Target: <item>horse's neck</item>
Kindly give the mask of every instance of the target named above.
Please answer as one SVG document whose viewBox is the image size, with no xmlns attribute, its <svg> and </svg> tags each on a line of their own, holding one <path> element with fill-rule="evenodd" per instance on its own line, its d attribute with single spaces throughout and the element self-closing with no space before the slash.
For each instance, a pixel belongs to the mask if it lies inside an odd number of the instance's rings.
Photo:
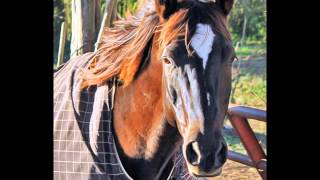
<svg viewBox="0 0 320 180">
<path fill-rule="evenodd" d="M 119 143 L 118 139 L 116 137 L 116 145 L 118 149 L 118 153 L 122 163 L 125 169 L 130 176 L 135 180 L 167 180 L 171 171 L 173 167 L 173 162 L 171 157 L 172 157 L 175 151 L 180 144 L 180 137 L 177 133 L 177 130 L 167 123 L 166 122 L 164 129 L 164 134 L 159 139 L 159 149 L 155 152 L 154 156 L 149 159 L 141 158 L 131 158 L 126 155 L 122 147 Z"/>
<path fill-rule="evenodd" d="M 121 86 L 117 88 L 114 106 L 114 125 L 117 137 L 125 153 L 130 157 L 140 157 L 147 158 L 153 155 L 157 145 L 157 138 L 159 134 L 162 134 L 164 122 L 163 113 L 162 84 L 161 80 L 162 68 L 161 63 L 150 61 L 147 67 L 140 73 L 139 77 L 126 87 Z"/>
<path fill-rule="evenodd" d="M 138 78 L 126 87 L 118 87 L 116 94 L 114 110 L 114 126 L 117 144 L 117 145 L 120 150 L 119 154 L 128 173 L 136 178 L 142 177 L 154 179 L 165 170 L 164 169 L 176 147 L 180 137 L 176 128 L 171 127 L 165 119 L 163 106 L 162 77 L 162 67 L 161 62 L 157 60 L 156 55 L 155 48 L 152 49 L 150 64 L 149 63 L 147 68 L 140 74 Z"/>
</svg>

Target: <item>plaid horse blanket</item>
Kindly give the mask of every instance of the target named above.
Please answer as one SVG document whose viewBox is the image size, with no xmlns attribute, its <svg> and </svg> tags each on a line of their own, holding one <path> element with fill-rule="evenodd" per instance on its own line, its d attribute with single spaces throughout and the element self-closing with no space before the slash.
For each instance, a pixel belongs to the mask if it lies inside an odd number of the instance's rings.
<svg viewBox="0 0 320 180">
<path fill-rule="evenodd" d="M 54 73 L 54 132 L 54 180 L 130 180 L 132 179 L 126 172 L 122 165 L 118 155 L 114 141 L 112 126 L 112 100 L 115 89 L 114 82 L 110 81 L 99 87 L 91 87 L 88 89 L 80 90 L 80 85 L 81 81 L 79 76 L 82 68 L 86 66 L 95 53 L 86 53 L 86 54 L 73 58 L 66 63 L 60 66 Z M 185 179 L 189 175 L 186 169 L 184 160 L 181 152 L 177 152 L 174 158 L 174 166 L 168 179 Z"/>
</svg>

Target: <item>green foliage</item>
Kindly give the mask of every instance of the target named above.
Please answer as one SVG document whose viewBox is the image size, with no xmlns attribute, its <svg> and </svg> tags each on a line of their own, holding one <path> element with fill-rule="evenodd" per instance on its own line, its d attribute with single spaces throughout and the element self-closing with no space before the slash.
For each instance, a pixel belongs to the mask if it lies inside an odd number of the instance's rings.
<svg viewBox="0 0 320 180">
<path fill-rule="evenodd" d="M 138 4 L 137 0 L 121 0 L 117 1 L 117 11 L 121 17 L 125 17 L 125 15 L 127 12 L 127 11 L 131 14 L 132 14 L 137 10 L 137 6 Z"/>
<path fill-rule="evenodd" d="M 246 57 L 254 55 L 255 56 L 262 56 L 266 54 L 266 46 L 265 44 L 263 45 L 258 45 L 252 46 L 246 45 L 239 47 L 240 48 L 236 51 L 236 55 L 239 57 Z"/>
<path fill-rule="evenodd" d="M 242 34 L 244 23 L 244 16 L 247 16 L 247 21 L 245 39 L 245 44 L 250 45 L 254 45 L 265 44 L 266 40 L 266 0 L 237 0 L 232 11 L 231 12 L 229 20 L 229 25 L 230 31 L 232 35 L 233 41 L 236 42 L 240 41 Z"/>
</svg>

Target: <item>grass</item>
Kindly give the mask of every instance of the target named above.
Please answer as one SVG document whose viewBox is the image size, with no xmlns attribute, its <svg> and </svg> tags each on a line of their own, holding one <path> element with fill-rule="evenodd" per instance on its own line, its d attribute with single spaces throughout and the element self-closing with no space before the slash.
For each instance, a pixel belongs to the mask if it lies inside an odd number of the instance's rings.
<svg viewBox="0 0 320 180">
<path fill-rule="evenodd" d="M 231 103 L 244 105 L 256 107 L 265 109 L 266 105 L 266 56 L 255 53 L 261 51 L 261 47 L 249 49 L 248 46 L 243 48 L 239 48 L 236 53 L 244 55 L 248 52 L 255 52 L 254 54 L 246 57 L 242 56 L 238 61 L 234 62 L 232 71 L 233 79 L 232 83 L 233 91 L 231 95 Z"/>
<path fill-rule="evenodd" d="M 231 128 L 231 124 L 230 121 L 227 120 L 225 124 L 225 127 L 228 127 L 224 129 L 224 137 L 227 143 L 229 149 L 237 152 L 240 153 L 247 155 L 246 151 L 242 143 L 241 142 L 240 138 L 236 132 Z M 265 152 L 267 152 L 266 145 L 266 124 L 263 122 L 258 121 L 251 119 L 248 120 L 251 127 L 253 127 L 255 134 L 258 140 Z"/>
<path fill-rule="evenodd" d="M 233 86 L 236 86 L 235 89 L 234 93 L 232 97 L 231 102 L 234 104 L 238 104 L 256 107 L 259 108 L 265 109 L 266 105 L 266 79 L 263 78 L 255 75 L 251 75 L 245 74 L 245 75 L 240 77 L 238 83 L 235 81 L 233 82 Z"/>
<path fill-rule="evenodd" d="M 232 86 L 234 89 L 230 102 L 233 104 L 245 105 L 246 106 L 255 107 L 261 109 L 266 109 L 266 67 L 265 46 L 260 46 L 255 47 L 251 46 L 245 46 L 237 50 L 237 55 L 241 60 L 237 62 L 234 62 L 233 71 L 233 77 Z M 231 127 L 231 123 L 227 120 L 225 123 L 226 128 L 224 131 L 225 135 L 225 139 L 228 145 L 229 149 L 243 154 L 247 154 L 245 149 L 242 144 L 238 135 L 233 130 L 229 129 Z M 249 124 L 253 129 L 257 138 L 262 146 L 265 152 L 267 152 L 266 145 L 266 123 L 254 120 L 249 120 Z M 240 62 L 240 74 L 237 68 L 239 64 Z"/>
<path fill-rule="evenodd" d="M 225 133 L 224 137 L 227 143 L 229 149 L 237 152 L 240 153 L 247 155 L 247 154 L 242 144 L 241 143 L 240 138 L 230 134 Z"/>
<path fill-rule="evenodd" d="M 260 56 L 265 54 L 266 52 L 266 46 L 264 45 L 246 45 L 241 47 L 237 50 L 237 52 L 236 53 L 238 57 L 245 57 L 254 55 L 256 56 Z"/>
</svg>

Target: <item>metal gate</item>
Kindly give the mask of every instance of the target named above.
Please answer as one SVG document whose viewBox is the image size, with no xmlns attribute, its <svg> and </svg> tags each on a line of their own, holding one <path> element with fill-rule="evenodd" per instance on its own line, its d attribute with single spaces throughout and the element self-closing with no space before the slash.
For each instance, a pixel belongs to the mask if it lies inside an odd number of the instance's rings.
<svg viewBox="0 0 320 180">
<path fill-rule="evenodd" d="M 266 111 L 264 110 L 243 106 L 231 106 L 228 110 L 228 117 L 232 125 L 239 136 L 241 141 L 245 148 L 247 152 L 248 156 L 229 150 L 228 155 L 228 159 L 256 168 L 263 180 L 267 180 L 266 173 L 266 167 L 267 161 L 266 154 L 261 146 L 252 129 L 247 119 L 252 119 L 260 121 L 265 122 L 267 121 L 266 116 Z"/>
</svg>

